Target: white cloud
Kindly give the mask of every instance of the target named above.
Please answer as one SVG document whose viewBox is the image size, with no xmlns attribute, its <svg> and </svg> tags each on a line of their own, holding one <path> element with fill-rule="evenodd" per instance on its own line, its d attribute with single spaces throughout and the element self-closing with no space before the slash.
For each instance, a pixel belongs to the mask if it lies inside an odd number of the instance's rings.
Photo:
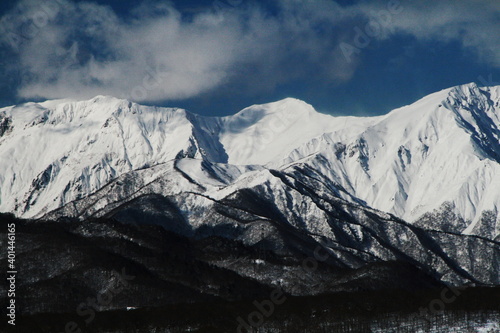
<svg viewBox="0 0 500 333">
<path fill-rule="evenodd" d="M 151 2 L 133 10 L 134 18 L 121 19 L 108 7 L 90 3 L 76 3 L 66 0 L 57 0 L 57 5 L 28 38 L 22 37 L 25 25 L 33 25 L 26 17 L 43 16 L 44 9 L 39 2 L 32 0 L 23 0 L 16 10 L 3 18 L 6 30 L 17 33 L 13 36 L 4 36 L 4 41 L 18 47 L 17 66 L 29 74 L 30 80 L 23 83 L 19 89 L 19 95 L 26 98 L 39 97 L 51 98 L 66 97 L 86 98 L 99 93 L 131 98 L 140 101 L 148 101 L 189 98 L 236 79 L 247 80 L 247 89 L 269 89 L 289 79 L 307 75 L 312 66 L 328 66 L 327 79 L 337 81 L 346 79 L 353 70 L 347 70 L 344 60 L 329 56 L 335 53 L 335 36 L 329 36 L 331 41 L 323 39 L 314 32 L 314 24 L 324 19 L 325 11 L 309 10 L 288 4 L 280 17 L 270 17 L 257 7 L 246 4 L 223 13 L 210 10 L 196 14 L 189 20 L 185 20 L 175 8 L 169 5 L 153 6 Z"/>
<path fill-rule="evenodd" d="M 392 0 L 394 3 L 399 3 L 401 9 L 400 13 L 391 16 L 390 28 L 393 33 L 405 33 L 413 36 L 419 40 L 449 41 L 456 40 L 462 43 L 463 47 L 469 48 L 475 52 L 480 60 L 493 66 L 499 68 L 500 64 L 500 2 L 496 0 L 421 0 L 417 1 L 411 0 Z M 385 9 L 391 0 L 385 1 L 365 2 L 360 5 L 360 11 L 369 17 L 375 12 Z"/>
<path fill-rule="evenodd" d="M 99 94 L 106 94 L 149 102 L 190 98 L 222 86 L 237 83 L 248 90 L 271 89 L 290 80 L 312 77 L 335 83 L 350 80 L 359 61 L 346 62 L 339 46 L 340 42 L 352 39 L 352 28 L 361 22 L 366 22 L 373 13 L 384 9 L 388 2 L 364 2 L 354 6 L 342 7 L 332 1 L 280 0 L 280 14 L 272 16 L 245 2 L 231 10 L 221 12 L 206 10 L 186 19 L 173 6 L 148 2 L 131 10 L 132 17 L 121 18 L 109 7 L 91 3 L 62 0 L 46 1 L 22 0 L 16 9 L 2 17 L 1 22 L 4 29 L 0 41 L 16 52 L 15 61 L 10 65 L 30 75 L 17 89 L 20 96 L 26 98 L 58 98 L 62 97 L 87 98 Z M 496 20 L 498 13 L 498 2 L 465 0 L 461 1 L 401 1 L 405 9 L 399 14 L 392 17 L 390 33 L 408 33 L 419 39 L 460 40 L 464 46 L 474 49 L 482 60 L 500 66 Z M 375 39 L 389 38 L 391 34 L 379 34 Z"/>
</svg>

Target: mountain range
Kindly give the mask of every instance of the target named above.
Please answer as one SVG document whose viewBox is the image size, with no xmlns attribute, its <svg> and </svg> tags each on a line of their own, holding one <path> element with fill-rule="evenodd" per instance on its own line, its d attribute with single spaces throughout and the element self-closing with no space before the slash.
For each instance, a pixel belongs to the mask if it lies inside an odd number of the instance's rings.
<svg viewBox="0 0 500 333">
<path fill-rule="evenodd" d="M 378 117 L 335 117 L 316 112 L 313 107 L 299 100 L 289 98 L 275 103 L 251 106 L 229 117 L 202 117 L 181 109 L 149 107 L 110 97 L 99 96 L 88 101 L 59 100 L 26 104 L 0 109 L 0 211 L 14 213 L 17 217 L 37 218 L 96 192 L 121 176 L 132 172 L 178 161 L 184 173 L 192 177 L 208 196 L 220 197 L 237 187 L 245 187 L 250 180 L 264 182 L 269 170 L 282 170 L 306 166 L 326 179 L 339 197 L 350 202 L 389 213 L 416 225 L 429 225 L 432 216 L 451 215 L 451 221 L 431 225 L 435 228 L 496 239 L 500 232 L 498 209 L 500 205 L 500 87 L 479 87 L 472 83 L 437 92 L 414 103 Z M 215 166 L 215 173 L 203 168 L 203 164 Z M 179 193 L 189 189 L 180 187 L 175 190 Z"/>
<path fill-rule="evenodd" d="M 228 117 L 203 117 L 182 109 L 145 106 L 103 95 L 86 101 L 56 100 L 0 108 L 0 210 L 9 219 L 19 219 L 23 271 L 28 275 L 20 288 L 31 295 L 23 310 L 30 314 L 71 311 L 79 304 L 73 296 L 60 294 L 60 285 L 70 285 L 79 296 L 102 292 L 112 271 L 125 267 L 138 277 L 136 286 L 101 310 L 165 305 L 188 301 L 261 297 L 277 286 L 288 295 L 305 297 L 340 292 L 355 292 L 393 288 L 409 290 L 447 286 L 473 286 L 492 287 L 500 285 L 500 86 L 488 87 L 466 84 L 434 93 L 408 105 L 376 117 L 336 117 L 317 112 L 310 104 L 291 98 L 264 105 L 254 105 Z M 304 275 L 304 265 L 311 262 L 314 268 Z"/>
</svg>

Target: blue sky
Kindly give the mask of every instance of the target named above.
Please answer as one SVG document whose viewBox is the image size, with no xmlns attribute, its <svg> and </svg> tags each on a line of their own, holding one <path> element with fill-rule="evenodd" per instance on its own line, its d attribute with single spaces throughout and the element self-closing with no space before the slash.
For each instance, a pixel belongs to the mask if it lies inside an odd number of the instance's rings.
<svg viewBox="0 0 500 333">
<path fill-rule="evenodd" d="M 480 85 L 500 84 L 500 2 L 485 0 L 386 0 L 378 1 L 282 0 L 268 1 L 234 0 L 130 1 L 120 0 L 77 1 L 69 0 L 4 0 L 0 4 L 0 107 L 24 102 L 58 98 L 87 99 L 99 94 L 131 99 L 142 104 L 183 107 L 202 115 L 228 115 L 252 104 L 266 103 L 288 97 L 295 97 L 310 103 L 319 111 L 339 115 L 373 115 L 382 114 L 438 90 L 469 82 L 476 82 Z"/>
</svg>

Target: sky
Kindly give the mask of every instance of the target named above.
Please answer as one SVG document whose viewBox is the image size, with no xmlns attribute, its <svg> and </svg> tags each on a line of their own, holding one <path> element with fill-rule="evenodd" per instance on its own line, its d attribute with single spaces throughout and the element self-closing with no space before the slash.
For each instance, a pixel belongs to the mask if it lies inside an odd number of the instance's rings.
<svg viewBox="0 0 500 333">
<path fill-rule="evenodd" d="M 319 111 L 327 114 L 364 116 L 384 114 L 436 91 L 461 84 L 475 82 L 480 86 L 500 84 L 500 0 L 373 0 L 369 1 L 325 0 L 214 0 L 144 1 L 110 0 L 83 1 L 69 0 L 1 0 L 0 5 L 0 107 L 31 101 L 62 98 L 89 99 L 97 95 L 109 95 L 134 101 L 142 104 L 185 108 L 200 115 L 221 116 L 233 114 L 250 105 L 272 102 L 288 97 L 295 97 L 311 104 Z"/>
</svg>

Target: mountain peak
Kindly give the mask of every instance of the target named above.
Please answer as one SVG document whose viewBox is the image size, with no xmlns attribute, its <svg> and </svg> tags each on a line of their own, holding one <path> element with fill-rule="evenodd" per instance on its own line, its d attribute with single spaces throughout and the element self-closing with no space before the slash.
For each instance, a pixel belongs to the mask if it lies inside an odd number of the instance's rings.
<svg viewBox="0 0 500 333">
<path fill-rule="evenodd" d="M 296 98 L 290 97 L 288 97 L 276 102 L 275 103 L 288 106 L 289 107 L 298 107 L 306 109 L 309 111 L 317 112 L 312 105 L 302 100 Z"/>
<path fill-rule="evenodd" d="M 317 113 L 317 112 L 310 104 L 298 99 L 289 97 L 278 101 L 264 104 L 256 104 L 246 108 L 231 116 L 229 118 L 246 120 L 244 122 L 258 122 L 259 120 L 271 115 L 282 114 L 286 113 L 286 117 L 294 117 L 306 114 Z"/>
<path fill-rule="evenodd" d="M 481 93 L 481 89 L 480 88 L 475 82 L 471 82 L 471 83 L 464 84 L 453 87 L 449 89 L 449 96 L 456 98 L 468 100 L 470 96 L 475 96 Z"/>
<path fill-rule="evenodd" d="M 463 84 L 454 87 L 451 89 L 460 89 L 464 90 L 467 89 L 469 90 L 474 89 L 478 89 L 479 87 L 476 82 L 471 82 Z"/>
</svg>

